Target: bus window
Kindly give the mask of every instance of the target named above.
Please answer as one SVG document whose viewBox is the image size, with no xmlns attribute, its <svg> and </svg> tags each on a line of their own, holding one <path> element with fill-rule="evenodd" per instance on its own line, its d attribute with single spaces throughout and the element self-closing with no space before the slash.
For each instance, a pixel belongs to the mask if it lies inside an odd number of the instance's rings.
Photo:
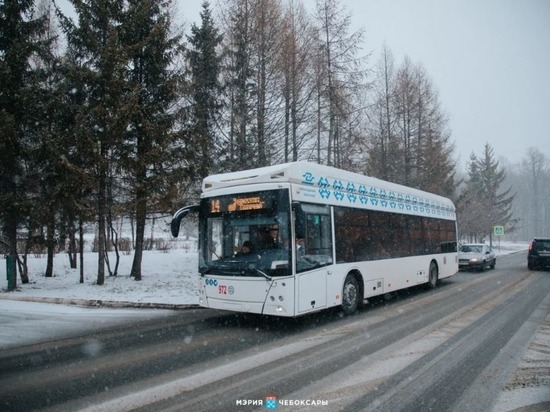
<svg viewBox="0 0 550 412">
<path fill-rule="evenodd" d="M 209 234 L 208 238 L 206 255 L 210 257 L 207 259 L 212 261 L 219 260 L 223 255 L 223 251 L 224 247 L 223 242 L 224 237 L 223 234 L 223 222 L 221 218 L 216 218 L 208 221 L 208 226 L 207 230 Z"/>
<path fill-rule="evenodd" d="M 228 195 L 206 198 L 201 201 L 201 245 L 199 267 L 201 274 L 233 276 L 287 276 L 291 274 L 291 256 L 288 248 L 290 233 L 288 190 L 271 190 Z M 252 253 L 240 253 L 245 242 Z"/>
<path fill-rule="evenodd" d="M 297 242 L 300 249 L 297 255 L 297 272 L 301 272 L 330 264 L 332 264 L 332 232 L 330 210 L 329 206 L 322 206 L 303 204 L 299 207 L 295 208 L 295 221 Z"/>
<path fill-rule="evenodd" d="M 330 216 L 328 215 L 308 214 L 306 224 L 305 253 L 311 255 L 332 255 L 332 242 Z"/>
</svg>

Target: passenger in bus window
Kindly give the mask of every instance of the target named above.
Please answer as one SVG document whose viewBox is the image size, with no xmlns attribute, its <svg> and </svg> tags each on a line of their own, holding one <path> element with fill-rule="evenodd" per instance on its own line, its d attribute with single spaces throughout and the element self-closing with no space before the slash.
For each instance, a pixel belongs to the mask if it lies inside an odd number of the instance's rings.
<svg viewBox="0 0 550 412">
<path fill-rule="evenodd" d="M 237 256 L 247 256 L 254 252 L 254 248 L 251 242 L 250 241 L 247 241 L 243 242 L 241 249 L 236 255 Z"/>
<path fill-rule="evenodd" d="M 296 253 L 297 257 L 300 257 L 305 255 L 305 239 L 303 238 L 297 237 L 296 240 Z"/>
<path fill-rule="evenodd" d="M 266 228 L 261 228 L 258 232 L 258 248 L 261 249 L 270 249 L 275 247 L 275 241 L 271 235 L 269 228 L 265 227 Z"/>
</svg>

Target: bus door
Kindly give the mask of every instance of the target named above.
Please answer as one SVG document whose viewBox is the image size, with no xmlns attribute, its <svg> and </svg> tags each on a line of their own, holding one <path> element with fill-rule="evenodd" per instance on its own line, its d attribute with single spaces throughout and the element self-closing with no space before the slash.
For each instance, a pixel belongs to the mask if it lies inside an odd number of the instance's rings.
<svg viewBox="0 0 550 412">
<path fill-rule="evenodd" d="M 302 313 L 327 307 L 327 277 L 333 261 L 332 233 L 330 207 L 324 206 L 300 203 L 294 205 L 295 239 L 295 257 L 297 288 L 297 303 L 298 313 Z"/>
</svg>

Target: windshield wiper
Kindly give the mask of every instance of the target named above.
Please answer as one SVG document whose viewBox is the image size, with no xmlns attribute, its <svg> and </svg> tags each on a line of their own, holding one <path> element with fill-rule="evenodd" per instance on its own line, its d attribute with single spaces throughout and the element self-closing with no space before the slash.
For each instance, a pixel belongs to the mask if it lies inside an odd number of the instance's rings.
<svg viewBox="0 0 550 412">
<path fill-rule="evenodd" d="M 253 268 L 265 278 L 269 281 L 272 281 L 272 277 L 271 277 L 259 269 L 255 267 Z"/>
</svg>

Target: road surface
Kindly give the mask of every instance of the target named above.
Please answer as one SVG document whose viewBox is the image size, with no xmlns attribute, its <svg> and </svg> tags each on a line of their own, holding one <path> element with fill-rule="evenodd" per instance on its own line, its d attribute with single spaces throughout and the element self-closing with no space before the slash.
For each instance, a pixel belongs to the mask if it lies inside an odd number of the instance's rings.
<svg viewBox="0 0 550 412">
<path fill-rule="evenodd" d="M 0 355 L 0 409 L 4 411 L 39 410 L 64 411 L 84 410 L 95 411 L 138 410 L 149 411 L 247 411 L 273 409 L 281 410 L 350 411 L 550 411 L 550 272 L 527 271 L 525 252 L 498 258 L 497 269 L 480 273 L 459 273 L 432 291 L 416 288 L 371 300 L 354 316 L 345 317 L 337 309 L 293 320 L 269 318 L 199 309 L 176 312 L 172 315 L 151 320 L 142 320 L 43 343 L 5 350 Z"/>
</svg>

